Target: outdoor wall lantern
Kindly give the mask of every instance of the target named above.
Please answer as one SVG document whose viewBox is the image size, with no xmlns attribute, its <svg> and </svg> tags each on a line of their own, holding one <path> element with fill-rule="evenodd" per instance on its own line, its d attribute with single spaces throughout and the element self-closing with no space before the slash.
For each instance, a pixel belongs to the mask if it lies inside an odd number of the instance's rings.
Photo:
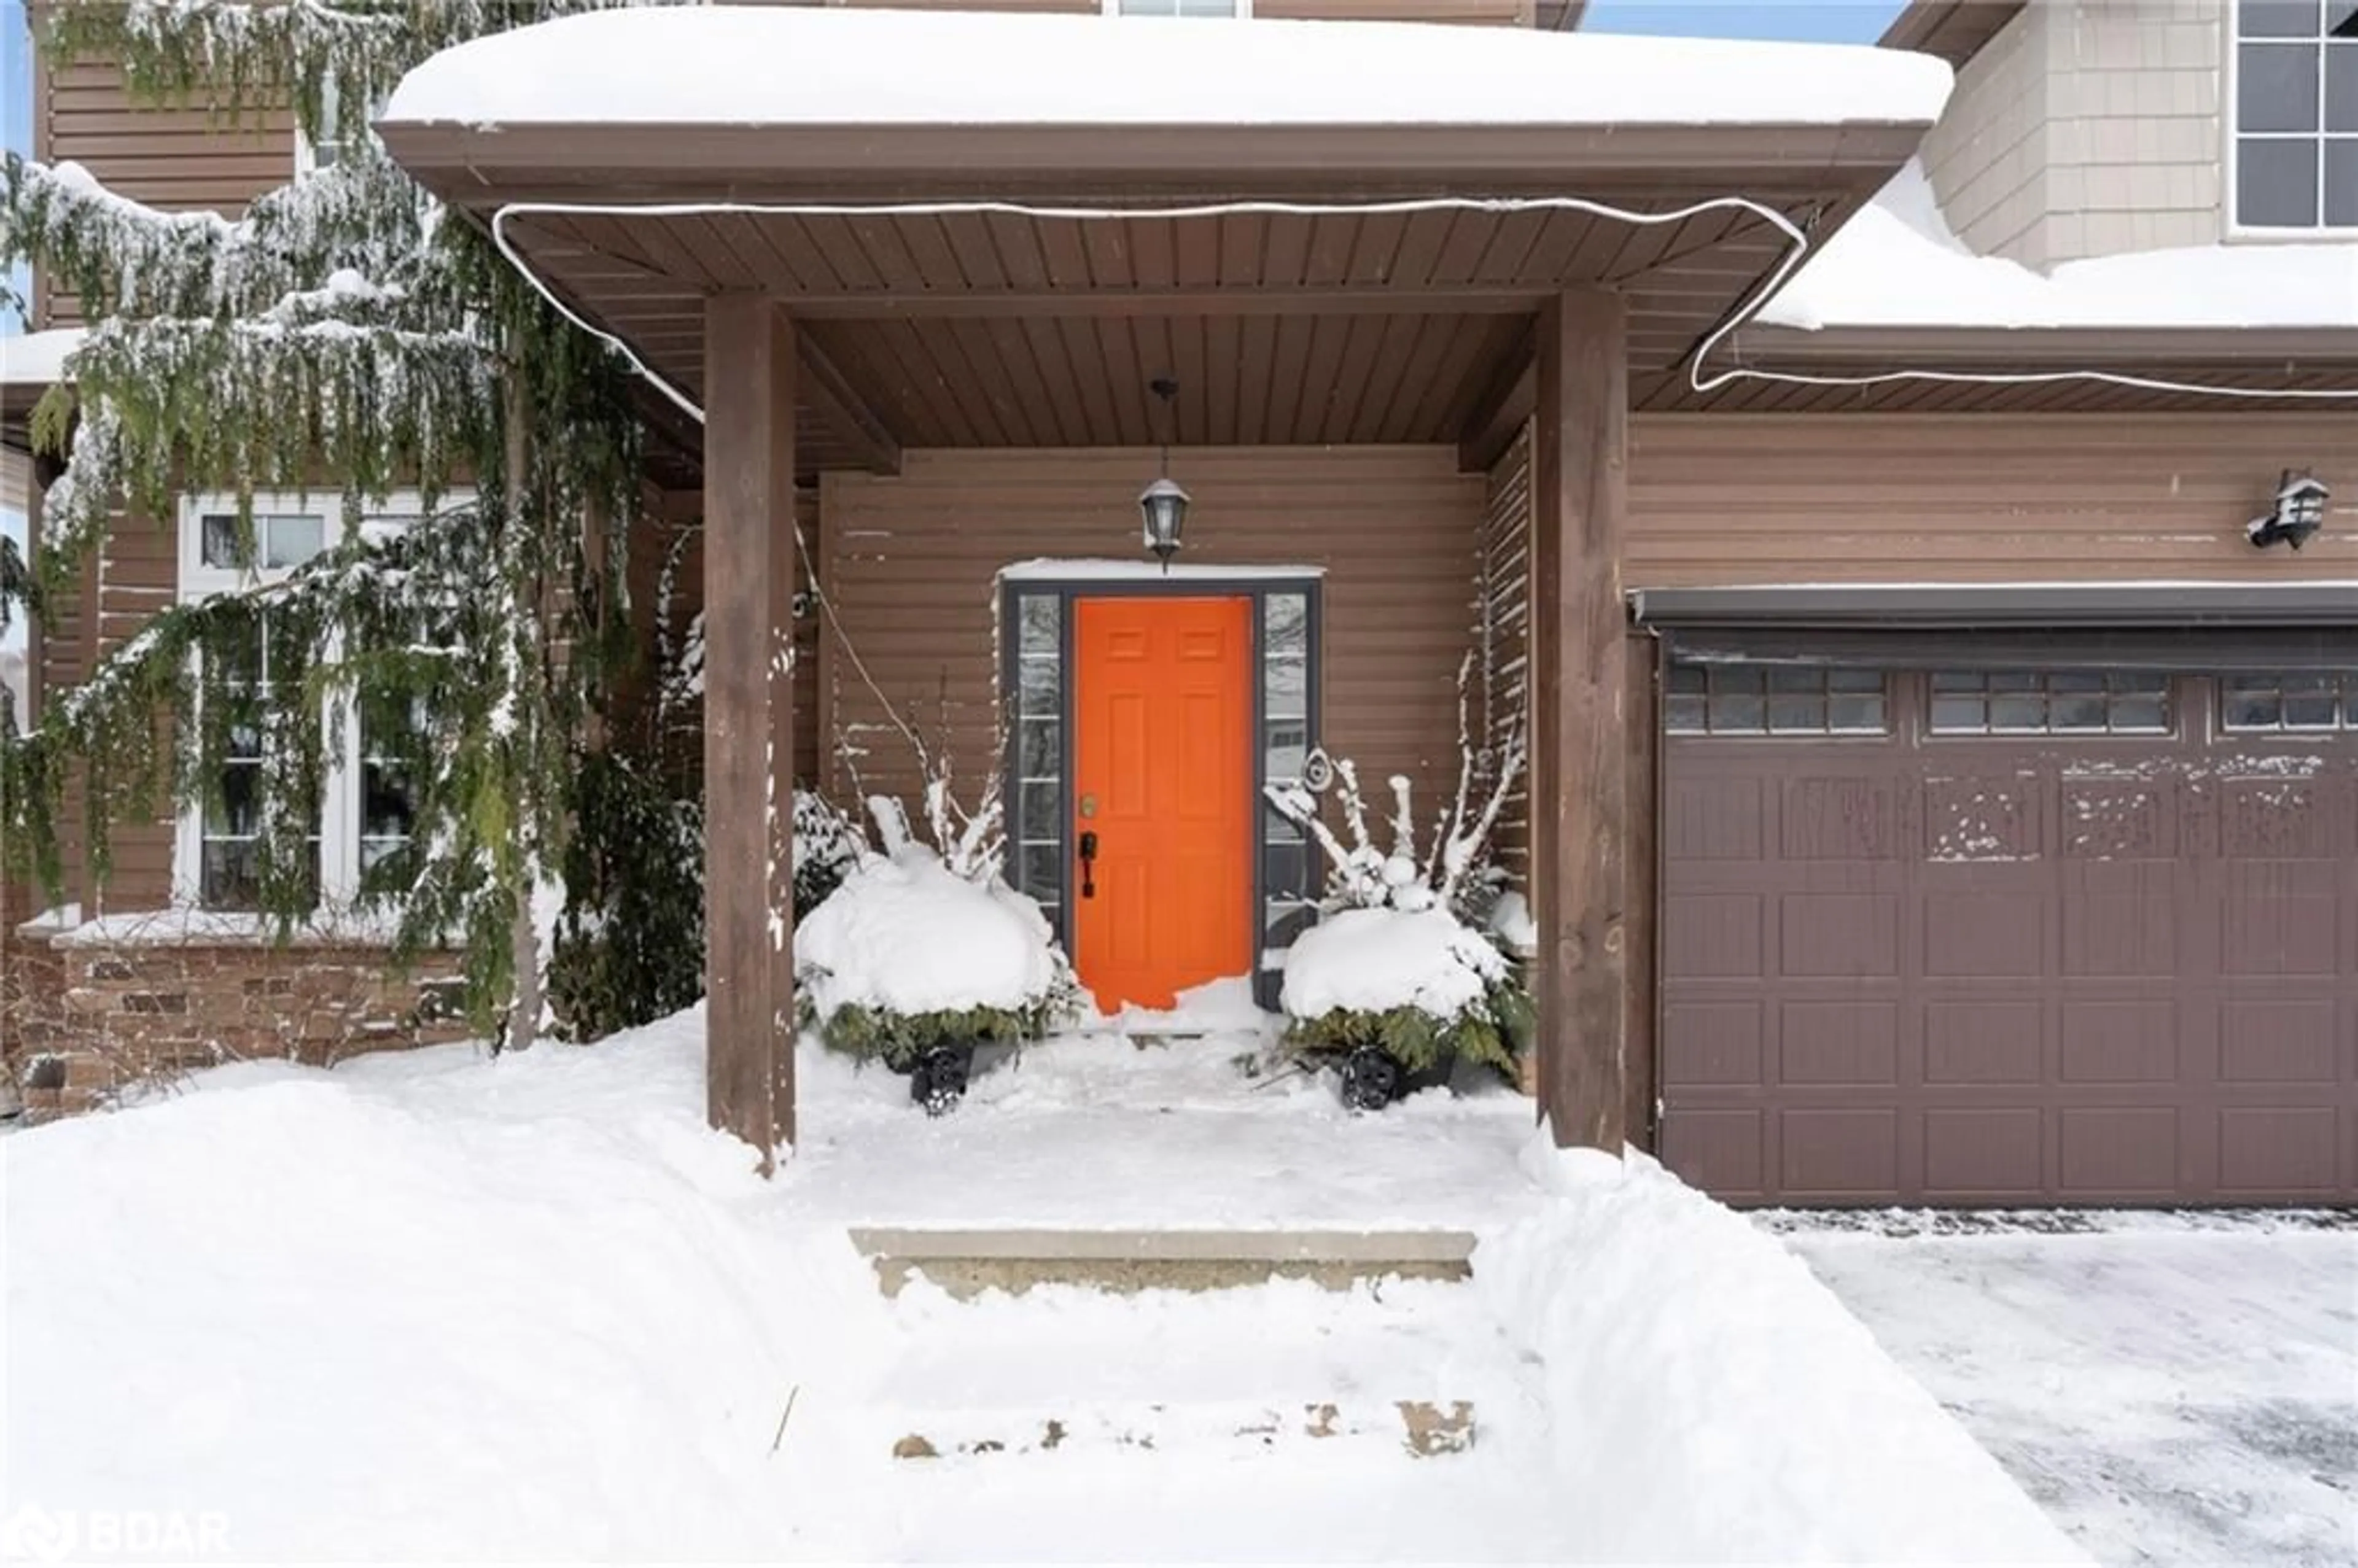
<svg viewBox="0 0 2358 1568">
<path fill-rule="evenodd" d="M 1176 381 L 1164 375 L 1150 381 L 1150 389 L 1163 406 L 1160 474 L 1140 495 L 1139 503 L 1143 523 L 1143 544 L 1157 558 L 1166 575 L 1173 556 L 1181 548 L 1182 532 L 1190 500 L 1186 492 L 1168 476 L 1168 460 L 1174 401 L 1179 389 Z"/>
<path fill-rule="evenodd" d="M 2311 474 L 2285 470 L 2269 514 L 2250 521 L 2245 532 L 2255 547 L 2266 547 L 2284 542 L 2297 551 L 2321 528 L 2329 488 Z"/>
</svg>

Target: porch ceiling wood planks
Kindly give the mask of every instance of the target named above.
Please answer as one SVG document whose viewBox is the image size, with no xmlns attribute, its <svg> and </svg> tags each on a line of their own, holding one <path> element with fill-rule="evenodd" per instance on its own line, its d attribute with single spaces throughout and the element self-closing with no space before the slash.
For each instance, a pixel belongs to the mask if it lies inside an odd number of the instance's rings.
<svg viewBox="0 0 2358 1568">
<path fill-rule="evenodd" d="M 1578 212 L 1253 214 L 1101 221 L 970 214 L 845 218 L 730 213 L 676 218 L 535 213 L 508 230 L 546 280 L 633 344 L 653 367 L 694 396 L 700 386 L 702 299 L 712 289 L 764 287 L 803 324 L 806 359 L 804 422 L 812 466 L 892 470 L 899 447 L 1149 444 L 1160 434 L 1132 384 L 1168 370 L 1183 382 L 1180 440 L 1190 443 L 1455 442 L 1519 351 L 1531 314 L 1566 276 L 1617 284 L 1628 296 L 1631 359 L 1642 373 L 1673 367 L 1783 255 L 1784 238 L 1758 215 L 1720 211 L 1650 227 Z M 1865 187 L 1795 206 L 1792 215 L 1863 197 Z M 1285 397 L 1269 388 L 1307 376 L 1316 383 Z M 1637 208 L 1667 208 L 1676 198 L 1628 198 Z"/>
<path fill-rule="evenodd" d="M 891 468 L 898 448 L 1148 445 L 1161 437 L 1142 387 L 1157 373 L 1179 377 L 1181 444 L 1458 443 L 1521 357 L 1532 312 L 1565 287 L 1604 284 L 1625 295 L 1633 380 L 1660 382 L 1775 270 L 1785 237 L 1758 214 L 1721 210 L 1653 226 L 1575 211 L 1258 212 L 1083 219 L 1011 213 L 513 211 L 503 230 L 549 287 L 699 400 L 706 296 L 759 287 L 790 311 L 825 373 L 806 361 L 797 437 L 804 470 Z M 439 194 L 484 221 L 513 201 L 583 200 L 600 207 L 717 202 L 875 206 L 925 200 L 1020 200 L 1034 205 L 1165 206 L 1256 200 L 1328 207 L 1425 196 L 1574 195 L 1640 212 L 1742 192 L 1828 234 L 1912 152 L 1920 125 L 1774 126 L 503 126 L 387 123 L 380 128 L 398 158 Z"/>
</svg>

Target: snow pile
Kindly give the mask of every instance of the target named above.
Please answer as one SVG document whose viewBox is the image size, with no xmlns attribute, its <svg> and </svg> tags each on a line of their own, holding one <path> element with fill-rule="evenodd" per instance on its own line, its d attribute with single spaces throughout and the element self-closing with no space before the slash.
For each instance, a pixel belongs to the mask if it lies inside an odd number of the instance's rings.
<svg viewBox="0 0 2358 1568">
<path fill-rule="evenodd" d="M 1760 310 L 1761 323 L 1812 330 L 1846 327 L 2127 328 L 2358 328 L 2358 243 L 2223 244 L 2157 250 L 2067 262 L 2045 276 L 2009 259 L 1975 254 L 1950 231 L 1920 163 L 1912 161 Z"/>
<path fill-rule="evenodd" d="M 1303 1083 L 1248 1086 L 1215 1044 L 1134 1052 L 1111 1035 L 1063 1038 L 977 1084 L 973 1104 L 946 1123 L 912 1115 L 892 1081 L 806 1045 L 798 1055 L 803 1139 L 773 1184 L 755 1180 L 748 1150 L 705 1127 L 701 1011 L 590 1046 L 487 1057 L 467 1045 L 370 1056 L 330 1071 L 271 1063 L 211 1070 L 169 1100 L 3 1137 L 6 1496 L 17 1519 L 179 1519 L 215 1554 L 247 1560 L 1082 1561 L 1300 1557 L 1542 1561 L 2060 1560 L 2071 1556 L 2020 1495 L 1771 1238 L 1651 1169 L 1617 1182 L 1529 1151 L 1529 1103 L 1504 1092 L 1353 1119 Z M 844 1227 L 867 1219 L 976 1227 L 1472 1227 L 1486 1230 L 1472 1288 L 1412 1283 L 1337 1299 L 1291 1281 L 1231 1295 L 1102 1297 L 1054 1289 L 960 1307 L 921 1285 L 886 1302 Z M 1483 1436 L 1470 1454 L 1412 1462 L 1390 1443 L 1239 1452 L 1234 1422 L 1198 1433 L 1187 1412 L 1398 1398 L 1475 1400 Z M 1090 1419 L 1143 1409 L 1182 1438 L 1156 1447 L 912 1464 L 890 1457 L 898 1438 L 959 1417 Z"/>
<path fill-rule="evenodd" d="M 796 969 L 821 1020 L 848 1006 L 910 1014 L 989 1007 L 1016 1011 L 1044 1004 L 1059 989 L 1065 971 L 1050 928 L 1034 902 L 995 880 L 985 885 L 958 876 L 924 846 L 905 843 L 893 856 L 870 856 L 795 932 Z"/>
<path fill-rule="evenodd" d="M 1927 1562 L 2019 1563 L 2087 1561 L 1931 1397 L 1900 1370 L 1799 1259 L 1741 1218 L 1633 1152 L 1618 1180 L 1602 1173 L 1595 1158 L 1549 1182 L 1562 1195 L 1539 1215 L 1485 1239 L 1475 1257 L 1475 1287 L 1543 1367 L 1560 1476 L 1569 1477 L 1563 1506 L 1583 1511 L 1582 1560 L 1667 1563 Z"/>
<path fill-rule="evenodd" d="M 1274 1022 L 1256 1002 L 1250 976 L 1238 976 L 1217 979 L 1178 991 L 1173 1008 L 1161 1010 L 1130 1004 L 1112 1014 L 1098 1013 L 1105 1028 L 1120 1033 L 1172 1035 L 1230 1034 L 1247 1037 L 1263 1037 Z"/>
<path fill-rule="evenodd" d="M 1938 116 L 1953 80 L 1946 63 L 1928 57 L 1861 47 L 1763 43 L 1385 23 L 1255 20 L 1249 26 L 1207 25 L 1199 19 L 972 13 L 725 5 L 626 9 L 577 16 L 478 38 L 436 55 L 403 79 L 380 123 L 451 123 L 480 128 L 525 124 L 1195 125 L 1525 124 L 1555 125 L 1925 124 Z"/>
<path fill-rule="evenodd" d="M 1336 911 L 1296 939 L 1287 955 L 1281 1004 L 1288 1017 L 1311 1020 L 1334 1011 L 1379 1012 L 1412 1007 L 1439 1019 L 1453 1019 L 1483 1003 L 1490 985 L 1508 977 L 1509 965 L 1497 947 L 1440 907 L 1411 912 L 1383 907 Z"/>
<path fill-rule="evenodd" d="M 202 1074 L 198 1090 L 122 1114 L 89 1117 L 0 1139 L 0 1202 L 5 1202 L 5 1492 L 54 1521 L 139 1513 L 212 1525 L 215 1554 L 248 1560 L 611 1560 L 769 1555 L 785 1537 L 764 1494 L 839 1484 L 826 1443 L 841 1379 L 854 1374 L 883 1327 L 872 1280 L 842 1235 L 785 1224 L 744 1151 L 702 1127 L 702 1028 L 693 1016 L 590 1050 L 546 1048 L 488 1062 L 466 1047 L 406 1054 L 335 1073 L 265 1063 Z M 795 1437 L 819 1440 L 786 1458 L 769 1454 L 782 1408 L 799 1386 Z"/>
</svg>

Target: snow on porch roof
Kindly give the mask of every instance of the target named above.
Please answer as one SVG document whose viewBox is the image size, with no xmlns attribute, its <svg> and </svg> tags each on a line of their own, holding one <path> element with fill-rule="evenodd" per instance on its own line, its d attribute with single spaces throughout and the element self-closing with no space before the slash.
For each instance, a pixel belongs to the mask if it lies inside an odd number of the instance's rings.
<svg viewBox="0 0 2358 1568">
<path fill-rule="evenodd" d="M 384 121 L 467 125 L 611 124 L 730 125 L 1815 125 L 1930 124 L 1947 100 L 1952 72 L 1938 59 L 1870 48 L 1549 33 L 1517 28 L 1383 23 L 1254 21 L 728 5 L 629 9 L 582 15 L 475 39 L 431 58 L 407 74 L 385 109 Z"/>
<path fill-rule="evenodd" d="M 64 378 L 64 361 L 88 337 L 86 329 L 68 328 L 0 337 L 0 385 L 45 387 Z"/>
<path fill-rule="evenodd" d="M 1920 163 L 1912 160 L 1757 316 L 1761 325 L 1812 330 L 1849 328 L 2161 329 L 2358 328 L 2358 243 L 2226 244 L 2155 250 L 2068 262 L 2046 275 L 2006 258 L 1976 254 L 1952 232 Z"/>
</svg>

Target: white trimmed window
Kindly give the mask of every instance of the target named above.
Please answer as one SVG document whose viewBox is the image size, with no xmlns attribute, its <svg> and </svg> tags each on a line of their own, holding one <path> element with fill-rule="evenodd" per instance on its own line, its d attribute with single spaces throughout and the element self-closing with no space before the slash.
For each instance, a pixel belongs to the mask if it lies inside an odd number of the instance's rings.
<svg viewBox="0 0 2358 1568">
<path fill-rule="evenodd" d="M 297 651 L 274 642 L 266 611 L 256 622 L 251 645 L 199 671 L 200 723 L 222 723 L 218 787 L 181 814 L 177 826 L 174 881 L 178 903 L 224 910 L 254 909 L 258 900 L 258 846 L 266 719 L 275 705 L 301 700 L 305 673 Z M 413 811 L 395 739 L 410 716 L 363 695 L 355 715 L 320 714 L 331 744 L 319 780 L 319 799 L 310 821 L 319 902 L 330 910 L 350 906 L 362 890 L 368 873 L 408 845 Z M 350 519 L 335 497 L 256 496 L 251 532 L 241 528 L 233 498 L 194 495 L 182 500 L 177 593 L 184 603 L 278 580 L 345 537 L 353 524 L 398 528 L 423 514 L 416 497 L 395 497 L 384 508 Z M 237 718 L 213 694 L 235 694 Z"/>
<path fill-rule="evenodd" d="M 1108 16 L 1231 19 L 1249 18 L 1251 15 L 1251 0 L 1103 0 L 1103 9 Z"/>
<path fill-rule="evenodd" d="M 331 129 L 316 141 L 297 127 L 296 135 L 295 171 L 297 177 L 332 167 L 342 161 L 350 143 Z M 332 128 L 337 123 L 341 103 L 341 91 L 332 76 L 324 81 L 321 88 L 322 124 Z M 381 95 L 371 103 L 371 119 L 381 114 L 389 95 Z"/>
<path fill-rule="evenodd" d="M 2358 229 L 2358 0 L 2236 0 L 2234 8 L 2233 225 L 2241 231 L 2302 232 Z"/>
</svg>

